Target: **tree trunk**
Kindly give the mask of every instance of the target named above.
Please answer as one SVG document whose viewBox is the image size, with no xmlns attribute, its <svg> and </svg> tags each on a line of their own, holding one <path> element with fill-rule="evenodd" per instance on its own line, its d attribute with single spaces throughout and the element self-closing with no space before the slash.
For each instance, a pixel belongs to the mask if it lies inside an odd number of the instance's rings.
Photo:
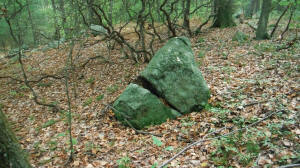
<svg viewBox="0 0 300 168">
<path fill-rule="evenodd" d="M 26 0 L 27 6 L 27 10 L 29 19 L 31 26 L 32 33 L 33 37 L 33 40 L 35 47 L 38 43 L 37 30 L 32 18 L 30 7 L 30 3 L 29 0 Z"/>
<path fill-rule="evenodd" d="M 255 15 L 256 11 L 257 13 L 260 7 L 260 1 L 258 0 L 251 0 L 251 1 L 248 8 L 247 7 L 246 16 L 248 18 L 252 18 L 252 17 L 254 13 Z"/>
<path fill-rule="evenodd" d="M 236 25 L 233 20 L 232 13 L 233 15 L 233 0 L 214 0 L 214 6 L 215 14 L 216 14 L 214 19 L 214 23 L 213 23 L 212 27 L 221 27 L 221 28 L 234 26 Z"/>
<path fill-rule="evenodd" d="M 59 0 L 59 8 L 61 16 L 62 22 L 61 24 L 64 31 L 65 37 L 68 37 L 69 33 L 68 30 L 65 25 L 67 21 L 65 10 L 64 7 L 65 9 L 65 5 L 64 0 Z"/>
<path fill-rule="evenodd" d="M 190 22 L 189 18 L 190 16 L 190 12 L 191 0 L 185 0 L 187 1 L 183 1 L 184 18 L 183 26 L 188 32 L 191 37 L 192 33 L 190 27 Z"/>
<path fill-rule="evenodd" d="M 262 10 L 258 24 L 258 27 L 256 31 L 256 39 L 259 40 L 268 39 L 269 37 L 268 33 L 267 32 L 267 28 L 269 16 L 270 12 L 271 12 L 272 0 L 263 0 Z"/>
<path fill-rule="evenodd" d="M 57 15 L 56 7 L 55 2 L 54 0 L 51 0 L 51 4 L 53 9 L 54 15 L 54 23 L 55 29 L 54 38 L 55 40 L 59 40 L 60 38 L 60 29 L 58 24 Z"/>
<path fill-rule="evenodd" d="M 109 9 L 109 19 L 113 25 L 113 0 L 110 0 Z"/>
<path fill-rule="evenodd" d="M 21 149 L 19 144 L 14 134 L 11 130 L 9 126 L 8 122 L 5 116 L 0 109 L 0 167 L 7 168 L 30 168 L 31 166 L 28 161 L 23 150 Z"/>
</svg>

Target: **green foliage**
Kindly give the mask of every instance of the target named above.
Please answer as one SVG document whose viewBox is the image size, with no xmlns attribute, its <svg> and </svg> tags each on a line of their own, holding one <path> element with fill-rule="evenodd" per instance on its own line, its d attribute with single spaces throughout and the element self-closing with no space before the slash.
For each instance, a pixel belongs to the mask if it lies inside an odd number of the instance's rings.
<svg viewBox="0 0 300 168">
<path fill-rule="evenodd" d="M 88 78 L 90 79 L 85 80 L 85 82 L 91 84 L 95 82 L 95 78 L 93 77 Z"/>
<path fill-rule="evenodd" d="M 197 42 L 198 43 L 204 43 L 205 41 L 206 40 L 202 37 L 200 37 Z"/>
<path fill-rule="evenodd" d="M 85 143 L 85 150 L 88 152 L 93 151 L 91 150 L 96 149 L 98 151 L 99 151 L 101 147 L 97 145 L 96 145 L 92 142 L 88 141 L 90 142 Z"/>
<path fill-rule="evenodd" d="M 41 126 L 43 127 L 41 128 L 45 128 L 53 125 L 57 122 L 59 121 L 57 120 L 51 119 L 49 120 Z"/>
<path fill-rule="evenodd" d="M 249 39 L 249 36 L 248 36 L 242 32 L 241 31 L 237 31 L 232 38 L 232 41 L 236 41 L 240 43 L 243 43 Z"/>
<path fill-rule="evenodd" d="M 102 94 L 96 97 L 97 102 L 98 101 L 102 100 L 104 97 L 104 95 Z"/>
<path fill-rule="evenodd" d="M 250 137 L 243 137 L 245 136 L 242 132 L 238 132 L 238 133 L 230 135 L 225 137 L 221 137 L 220 139 L 214 141 L 213 144 L 216 148 L 216 149 L 211 155 L 214 164 L 219 165 L 229 165 L 229 162 L 231 158 L 238 157 L 239 162 L 244 166 L 246 166 L 252 162 L 257 156 L 259 154 L 260 150 L 259 144 L 255 141 L 251 140 Z M 241 152 L 240 149 L 244 149 L 245 148 L 244 152 Z M 252 136 L 251 132 L 250 133 Z"/>
<path fill-rule="evenodd" d="M 156 138 L 158 137 L 152 135 L 153 144 L 154 144 L 159 147 L 163 145 L 163 144 L 160 139 Z"/>
<path fill-rule="evenodd" d="M 173 151 L 174 150 L 173 146 L 169 146 L 164 149 L 167 151 Z"/>
<path fill-rule="evenodd" d="M 198 58 L 204 58 L 205 56 L 205 52 L 204 51 L 200 51 L 198 54 Z"/>
<path fill-rule="evenodd" d="M 93 98 L 89 97 L 91 98 L 86 99 L 84 103 L 83 102 L 83 106 L 88 106 L 89 105 L 93 102 Z"/>
<path fill-rule="evenodd" d="M 271 52 L 275 51 L 276 47 L 273 45 L 269 43 L 258 43 L 260 44 L 256 44 L 254 47 L 255 49 L 261 52 Z"/>
<path fill-rule="evenodd" d="M 57 141 L 49 141 L 48 144 L 49 149 L 52 151 L 54 151 L 57 147 L 57 143 L 58 145 Z"/>
<path fill-rule="evenodd" d="M 72 141 L 73 145 L 76 145 L 78 142 L 76 138 L 72 138 Z"/>
<path fill-rule="evenodd" d="M 181 121 L 181 126 L 186 127 L 190 127 L 196 124 L 197 123 L 190 118 L 191 117 L 188 117 L 181 119 L 180 123 Z"/>
<path fill-rule="evenodd" d="M 218 122 L 223 123 L 227 122 L 228 120 L 228 115 L 230 112 L 230 110 L 219 107 L 214 107 L 210 105 L 208 105 L 204 108 L 209 111 L 210 111 L 215 114 L 215 116 L 218 118 Z"/>
<path fill-rule="evenodd" d="M 158 165 L 159 164 L 155 162 L 151 167 L 152 168 L 156 168 Z"/>
<path fill-rule="evenodd" d="M 119 86 L 116 84 L 112 84 L 114 85 L 111 85 L 106 89 L 109 94 L 112 94 L 119 90 Z"/>
<path fill-rule="evenodd" d="M 121 158 L 122 159 L 117 160 L 118 167 L 121 168 L 129 168 L 129 167 L 131 160 L 128 156 L 125 156 Z"/>
<path fill-rule="evenodd" d="M 17 96 L 17 92 L 15 90 L 11 90 L 9 93 L 10 95 L 14 97 Z"/>
</svg>

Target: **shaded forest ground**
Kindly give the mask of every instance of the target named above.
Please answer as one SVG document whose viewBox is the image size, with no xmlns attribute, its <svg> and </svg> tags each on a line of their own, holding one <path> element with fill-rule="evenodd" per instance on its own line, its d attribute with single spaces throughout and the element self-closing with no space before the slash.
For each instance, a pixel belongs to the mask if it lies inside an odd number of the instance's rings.
<svg viewBox="0 0 300 168">
<path fill-rule="evenodd" d="M 214 137 L 248 125 L 269 114 L 274 113 L 271 117 L 259 123 L 254 128 L 219 139 L 204 142 L 191 148 L 172 162 L 169 167 L 212 167 L 220 165 L 238 167 L 250 167 L 254 165 L 271 165 L 276 166 L 292 163 L 299 155 L 300 148 L 299 143 L 300 130 L 299 125 L 299 42 L 288 49 L 276 51 L 278 47 L 285 45 L 286 41 L 253 41 L 254 32 L 248 25 L 243 24 L 236 27 L 223 29 L 205 29 L 203 33 L 191 39 L 196 60 L 211 90 L 210 104 L 200 113 L 195 112 L 157 126 L 151 126 L 145 130 L 154 134 L 161 134 L 162 138 L 150 135 L 136 134 L 133 129 L 122 126 L 114 117 L 113 112 L 105 106 L 116 99 L 126 87 L 143 69 L 147 64 L 136 64 L 132 61 L 124 58 L 114 49 L 109 57 L 105 47 L 106 43 L 95 43 L 99 37 L 91 37 L 82 43 L 82 47 L 76 44 L 74 51 L 75 66 L 83 65 L 89 58 L 101 55 L 98 59 L 91 60 L 83 67 L 77 69 L 70 87 L 72 91 L 73 133 L 75 148 L 75 157 L 70 167 L 113 167 L 122 165 L 130 167 L 149 167 L 160 164 L 167 160 L 190 143 L 205 137 Z M 36 105 L 32 99 L 33 95 L 23 83 L 10 79 L 1 79 L 0 99 L 3 110 L 10 120 L 23 148 L 28 151 L 31 162 L 34 167 L 63 167 L 68 158 L 67 120 L 65 112 L 54 113 L 48 108 Z M 62 74 L 65 63 L 69 50 L 68 46 L 62 45 L 60 49 L 52 49 L 45 51 L 37 50 L 25 53 L 28 57 L 23 60 L 30 80 L 37 79 L 44 74 Z M 48 78 L 35 84 L 34 87 L 42 102 L 55 102 L 67 110 L 67 100 L 63 81 Z M 22 79 L 19 66 L 14 59 L 0 59 L 0 76 L 12 75 L 16 78 Z M 231 39 L 238 29 L 251 37 L 247 40 L 238 42 Z M 216 134 L 208 135 L 209 133 L 221 128 L 226 128 Z M 295 34 L 291 30 L 285 39 L 289 40 Z M 164 44 L 157 43 L 156 50 Z"/>
</svg>

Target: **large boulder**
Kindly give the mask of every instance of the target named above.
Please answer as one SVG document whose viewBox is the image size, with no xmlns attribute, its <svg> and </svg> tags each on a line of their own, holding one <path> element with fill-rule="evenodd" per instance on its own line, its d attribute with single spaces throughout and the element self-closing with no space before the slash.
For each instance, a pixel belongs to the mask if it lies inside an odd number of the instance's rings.
<svg viewBox="0 0 300 168">
<path fill-rule="evenodd" d="M 134 128 L 141 129 L 146 126 L 154 124 L 160 124 L 166 121 L 168 118 L 173 119 L 181 115 L 178 112 L 163 104 L 161 100 L 156 96 L 149 91 L 135 84 L 130 84 L 120 96 L 114 103 L 113 105 L 116 118 L 122 122 L 123 124 L 128 125 L 128 121 Z"/>
<path fill-rule="evenodd" d="M 193 52 L 191 48 L 191 44 L 188 38 L 184 37 L 176 37 L 171 39 L 160 49 L 156 53 L 144 71 L 140 74 L 140 78 L 145 81 L 149 83 L 154 92 L 159 96 L 163 98 L 174 108 L 183 114 L 188 113 L 194 111 L 199 111 L 204 107 L 208 100 L 210 96 L 210 92 L 204 79 L 201 73 L 196 64 Z"/>
<path fill-rule="evenodd" d="M 113 108 L 116 118 L 126 125 L 140 129 L 146 126 L 154 124 L 159 124 L 165 121 L 169 118 L 172 119 L 184 114 L 194 111 L 199 111 L 206 105 L 210 96 L 210 92 L 202 75 L 195 62 L 193 53 L 190 41 L 185 37 L 177 37 L 170 40 L 157 52 L 148 65 L 135 82 L 136 84 L 130 84 L 114 103 Z"/>
</svg>

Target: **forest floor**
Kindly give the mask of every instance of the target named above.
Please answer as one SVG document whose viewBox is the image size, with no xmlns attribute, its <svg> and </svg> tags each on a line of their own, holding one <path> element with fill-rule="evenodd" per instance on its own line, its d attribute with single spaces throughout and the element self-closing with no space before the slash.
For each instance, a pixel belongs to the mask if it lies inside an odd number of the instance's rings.
<svg viewBox="0 0 300 168">
<path fill-rule="evenodd" d="M 124 59 L 118 50 L 113 50 L 109 57 L 104 42 L 93 44 L 97 39 L 91 37 L 81 45 L 76 45 L 73 52 L 75 63 L 77 67 L 92 57 L 102 55 L 99 59 L 92 60 L 82 68 L 77 68 L 70 84 L 72 111 L 72 132 L 74 147 L 74 161 L 68 166 L 75 167 L 156 167 L 169 159 L 189 144 L 203 138 L 213 138 L 247 126 L 251 126 L 226 136 L 205 141 L 192 147 L 171 162 L 168 167 L 252 167 L 273 167 L 293 163 L 295 159 L 300 157 L 299 98 L 299 70 L 300 46 L 298 42 L 290 48 L 277 51 L 278 47 L 285 45 L 292 32 L 281 42 L 274 40 L 257 41 L 253 40 L 254 32 L 247 24 L 241 24 L 236 27 L 220 29 L 204 29 L 202 33 L 191 39 L 196 61 L 211 91 L 211 98 L 208 105 L 203 111 L 192 113 L 156 126 L 151 126 L 143 130 L 155 134 L 162 134 L 161 138 L 151 135 L 138 134 L 131 128 L 121 125 L 114 117 L 112 110 L 108 109 L 106 105 L 114 101 L 132 80 L 145 68 L 146 64 L 138 64 L 128 59 Z M 8 117 L 17 136 L 23 148 L 27 151 L 33 167 L 65 167 L 69 154 L 68 122 L 66 112 L 54 112 L 50 109 L 36 104 L 33 100 L 32 92 L 21 82 L 6 78 L 0 80 L 0 99 L 3 110 Z M 36 50 L 25 53 L 24 64 L 29 80 L 36 80 L 44 74 L 63 74 L 66 60 L 69 52 L 69 45 L 63 45 L 58 49 L 51 49 L 46 51 Z M 67 97 L 65 91 L 64 80 L 47 78 L 37 83 L 31 83 L 42 102 L 53 102 L 67 110 Z M 0 59 L 0 76 L 12 76 L 16 78 L 23 79 L 17 59 Z M 251 37 L 241 42 L 231 40 L 238 29 Z M 157 49 L 163 45 L 158 43 L 155 48 Z M 220 128 L 220 132 L 212 133 Z M 258 122 L 262 118 L 266 119 Z"/>
</svg>

